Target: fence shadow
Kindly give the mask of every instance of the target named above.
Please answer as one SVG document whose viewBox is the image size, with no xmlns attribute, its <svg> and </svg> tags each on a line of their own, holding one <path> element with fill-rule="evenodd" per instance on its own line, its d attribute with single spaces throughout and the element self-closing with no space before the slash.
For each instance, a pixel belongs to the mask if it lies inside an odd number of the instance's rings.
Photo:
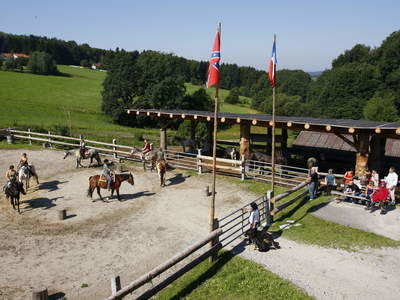
<svg viewBox="0 0 400 300">
<path fill-rule="evenodd" d="M 63 196 L 59 196 L 61 197 L 49 198 L 43 197 L 31 199 L 32 200 L 26 200 L 21 203 L 27 203 L 28 205 L 25 209 L 24 211 L 28 211 L 40 208 L 47 209 L 51 208 L 57 205 L 54 202 L 61 198 L 65 198 Z"/>
<path fill-rule="evenodd" d="M 48 190 L 50 192 L 54 191 L 58 189 L 59 189 L 59 185 L 63 184 L 68 182 L 69 181 L 65 181 L 53 180 L 54 181 L 49 181 L 40 183 L 39 188 L 39 189 L 43 190 Z"/>
<path fill-rule="evenodd" d="M 169 298 L 175 300 L 181 299 L 188 295 L 207 280 L 211 278 L 227 263 L 236 255 L 231 252 L 227 251 L 219 254 L 217 261 L 213 263 L 200 275 L 184 288 L 176 294 Z M 202 262 L 205 263 L 210 263 L 206 262 Z"/>
<path fill-rule="evenodd" d="M 175 176 L 166 180 L 170 181 L 169 182 L 168 186 L 179 184 L 185 181 L 186 179 L 187 178 L 191 176 L 186 176 L 186 177 L 182 175 L 184 174 L 180 173 L 177 173 L 179 174 L 175 174 Z"/>
</svg>

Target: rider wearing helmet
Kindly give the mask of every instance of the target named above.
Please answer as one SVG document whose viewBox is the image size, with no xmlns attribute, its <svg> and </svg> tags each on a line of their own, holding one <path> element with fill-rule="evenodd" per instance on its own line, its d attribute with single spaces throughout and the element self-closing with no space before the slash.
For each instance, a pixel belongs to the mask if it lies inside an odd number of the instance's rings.
<svg viewBox="0 0 400 300">
<path fill-rule="evenodd" d="M 109 163 L 108 159 L 104 159 L 103 170 L 102 175 L 106 178 L 107 182 L 107 189 L 110 190 L 112 179 L 111 174 L 112 176 L 112 172 L 109 167 Z"/>
</svg>

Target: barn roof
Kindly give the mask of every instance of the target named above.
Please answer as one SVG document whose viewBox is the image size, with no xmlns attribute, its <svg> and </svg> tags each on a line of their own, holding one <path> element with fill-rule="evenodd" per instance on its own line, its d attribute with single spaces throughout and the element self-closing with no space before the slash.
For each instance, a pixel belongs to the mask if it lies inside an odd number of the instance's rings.
<svg viewBox="0 0 400 300">
<path fill-rule="evenodd" d="M 338 119 L 324 119 L 304 117 L 298 117 L 276 116 L 276 128 L 286 128 L 298 130 L 302 130 L 306 129 L 312 131 L 326 132 L 327 131 L 339 133 L 382 133 L 395 135 L 400 135 L 400 123 L 396 122 L 382 122 L 362 120 Z M 183 110 L 137 109 L 133 108 L 128 110 L 128 114 L 137 115 L 144 114 L 151 116 L 166 118 L 170 118 L 197 119 L 203 121 L 209 121 L 213 120 L 213 112 L 190 110 Z M 272 116 L 264 114 L 246 114 L 224 113 L 219 113 L 219 121 L 229 123 L 251 122 L 254 125 L 267 127 L 271 126 Z"/>
<path fill-rule="evenodd" d="M 332 133 L 325 133 L 309 131 L 301 131 L 293 143 L 293 146 L 297 146 L 314 148 L 327 149 L 347 151 L 356 152 L 356 149 L 344 141 L 339 137 Z M 400 140 L 388 138 L 387 140 L 386 138 L 385 153 L 386 156 L 396 157 L 400 157 Z M 348 139 L 352 142 L 354 142 L 353 136 L 349 134 L 345 134 L 344 137 Z"/>
</svg>

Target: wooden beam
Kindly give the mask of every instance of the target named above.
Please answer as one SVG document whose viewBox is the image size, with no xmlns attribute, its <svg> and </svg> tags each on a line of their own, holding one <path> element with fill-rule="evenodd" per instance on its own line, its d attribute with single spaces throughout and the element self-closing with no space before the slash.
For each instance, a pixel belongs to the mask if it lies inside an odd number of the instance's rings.
<svg viewBox="0 0 400 300">
<path fill-rule="evenodd" d="M 241 123 L 240 126 L 240 155 L 246 157 L 244 158 L 248 158 L 250 154 L 250 131 L 251 127 L 249 123 L 245 122 L 247 123 Z"/>
<path fill-rule="evenodd" d="M 357 148 L 356 143 L 353 142 L 341 134 L 337 133 L 334 134 L 337 136 L 345 142 L 357 150 Z"/>
</svg>

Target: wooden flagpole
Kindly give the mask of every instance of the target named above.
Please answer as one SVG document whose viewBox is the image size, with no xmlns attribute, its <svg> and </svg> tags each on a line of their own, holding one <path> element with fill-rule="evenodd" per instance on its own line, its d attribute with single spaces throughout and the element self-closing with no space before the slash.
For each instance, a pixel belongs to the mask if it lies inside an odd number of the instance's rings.
<svg viewBox="0 0 400 300">
<path fill-rule="evenodd" d="M 215 87 L 215 99 L 214 116 L 214 120 L 213 143 L 213 173 L 212 194 L 210 206 L 210 220 L 209 218 L 210 226 L 210 232 L 214 231 L 215 227 L 215 198 L 216 176 L 216 157 L 217 135 L 218 123 L 219 101 L 218 103 L 219 97 L 219 80 Z M 221 23 L 218 24 L 218 30 L 220 38 L 221 36 Z"/>
<path fill-rule="evenodd" d="M 272 194 L 274 197 L 275 173 L 275 107 L 275 103 L 276 99 L 275 98 L 276 70 L 276 66 L 274 63 L 274 79 L 272 103 L 272 183 L 271 181 L 272 189 Z M 274 33 L 274 45 L 276 45 L 276 36 Z"/>
</svg>

